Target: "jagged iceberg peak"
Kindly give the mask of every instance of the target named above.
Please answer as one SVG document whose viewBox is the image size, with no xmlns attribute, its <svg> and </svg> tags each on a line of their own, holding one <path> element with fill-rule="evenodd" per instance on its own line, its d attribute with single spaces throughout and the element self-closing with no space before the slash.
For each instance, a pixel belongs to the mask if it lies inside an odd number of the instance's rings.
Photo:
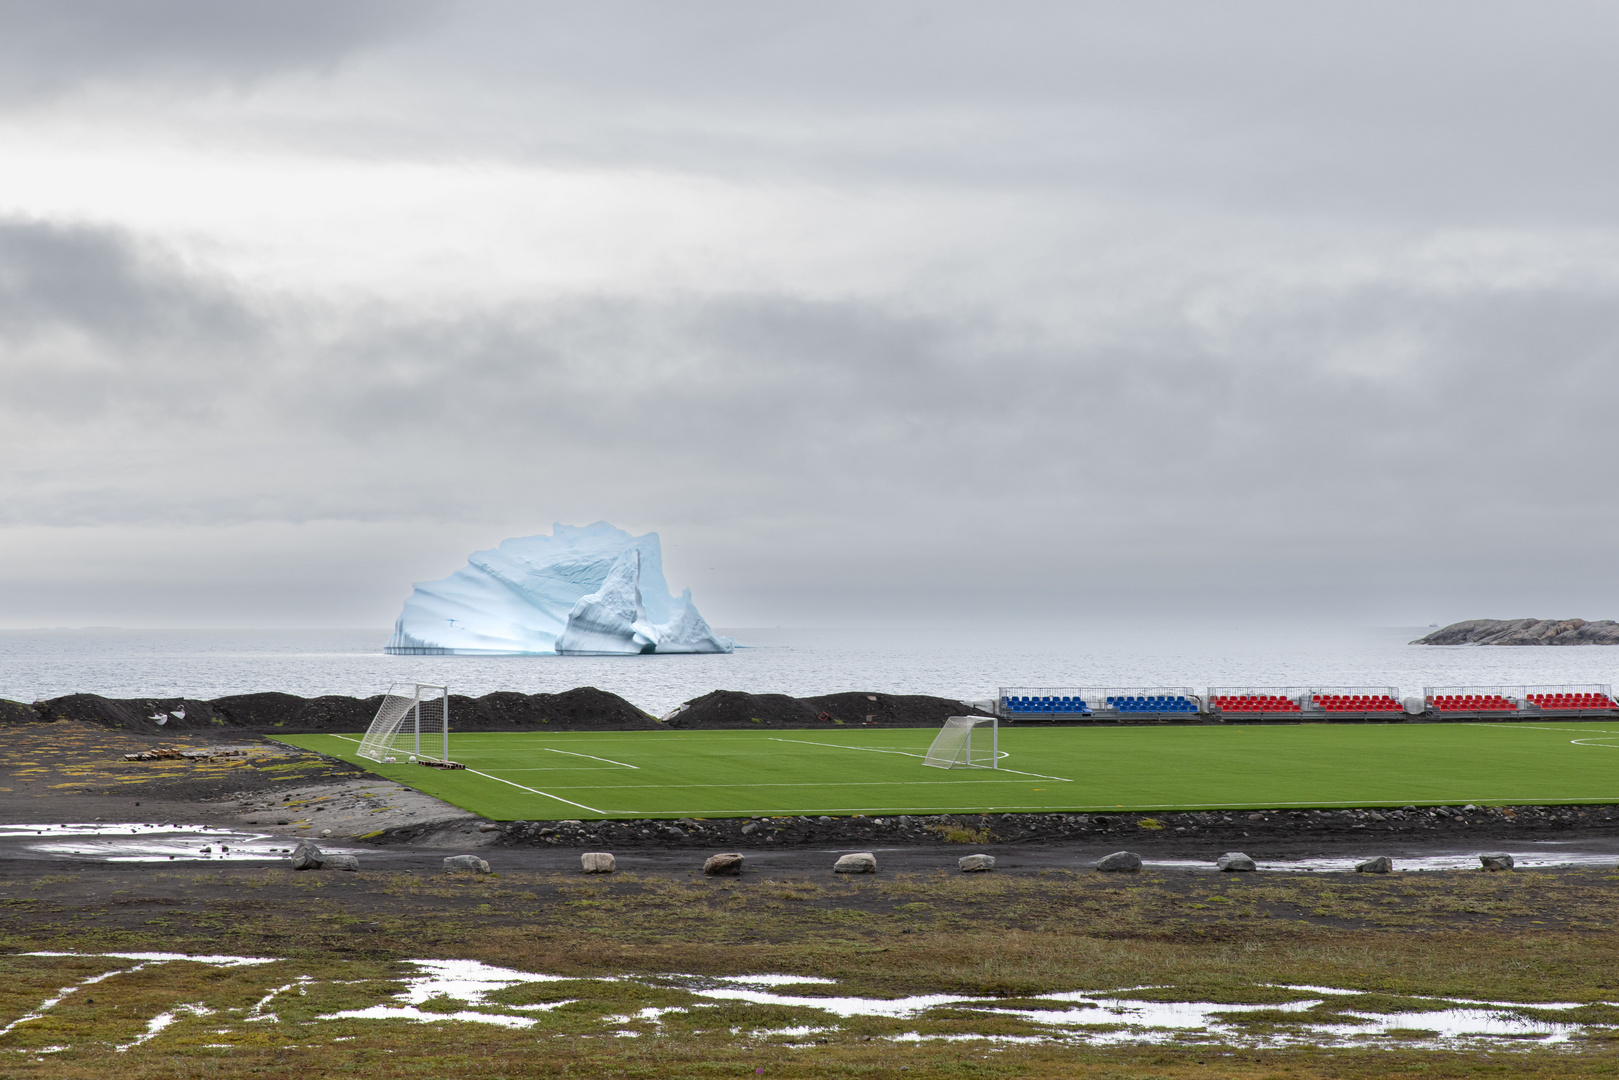
<svg viewBox="0 0 1619 1080">
<path fill-rule="evenodd" d="M 473 552 L 465 567 L 443 580 L 415 584 L 384 651 L 391 654 L 531 655 L 732 652 L 734 641 L 714 633 L 692 603 L 689 588 L 678 598 L 672 597 L 662 572 L 660 542 L 656 533 L 634 536 L 604 521 L 581 527 L 556 524 L 551 534 L 509 539 L 494 550 Z"/>
</svg>

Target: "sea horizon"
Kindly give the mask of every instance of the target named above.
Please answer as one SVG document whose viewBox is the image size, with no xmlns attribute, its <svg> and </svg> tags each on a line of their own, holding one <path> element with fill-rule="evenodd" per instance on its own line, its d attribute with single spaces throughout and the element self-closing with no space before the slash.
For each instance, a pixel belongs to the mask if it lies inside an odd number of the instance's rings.
<svg viewBox="0 0 1619 1080">
<path fill-rule="evenodd" d="M 586 685 L 613 692 L 655 715 L 716 689 L 808 696 L 850 691 L 931 695 L 970 701 L 994 697 L 1002 687 L 1177 688 L 1201 694 L 1211 687 L 1364 687 L 1409 696 L 1429 686 L 1610 685 L 1619 669 L 1619 651 L 1600 647 L 1433 647 L 1408 644 L 1428 627 L 1253 623 L 1234 625 L 1167 623 L 1008 629 L 989 627 L 720 627 L 744 646 L 731 654 L 562 657 L 388 656 L 381 652 L 387 629 L 136 629 L 103 627 L 0 630 L 0 698 L 29 702 L 80 692 L 115 698 L 182 697 L 203 700 L 250 692 L 277 691 L 303 696 L 380 694 L 395 681 L 440 682 L 469 697 L 491 692 L 554 693 Z"/>
</svg>

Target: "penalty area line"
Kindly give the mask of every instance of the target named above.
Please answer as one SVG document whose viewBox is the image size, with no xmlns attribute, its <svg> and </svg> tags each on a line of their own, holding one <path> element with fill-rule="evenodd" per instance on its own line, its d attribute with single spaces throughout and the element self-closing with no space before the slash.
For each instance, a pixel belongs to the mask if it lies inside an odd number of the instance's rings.
<svg viewBox="0 0 1619 1080">
<path fill-rule="evenodd" d="M 562 750 L 551 747 L 546 747 L 548 751 L 571 756 L 576 756 L 590 759 L 621 766 L 627 768 L 639 770 L 640 767 L 631 764 L 592 755 Z"/>
<path fill-rule="evenodd" d="M 867 747 L 850 746 L 845 744 L 830 744 L 819 742 L 771 737 L 771 741 L 776 741 L 806 745 L 899 755 L 922 759 L 927 755 L 907 751 Z M 1047 774 L 1040 774 L 1002 767 L 996 764 L 992 770 L 1064 782 L 1076 782 L 1070 778 L 1059 777 Z M 973 768 L 991 768 L 982 766 L 973 766 Z"/>
<path fill-rule="evenodd" d="M 534 794 L 548 798 L 598 814 L 604 814 L 604 811 L 536 789 L 490 774 L 469 768 L 465 768 L 466 772 L 509 785 Z"/>
<path fill-rule="evenodd" d="M 512 786 L 524 791 L 558 801 L 593 813 L 604 814 L 604 811 L 536 789 L 477 770 L 465 767 L 466 772 Z M 332 737 L 358 743 L 360 740 L 340 735 L 336 735 Z"/>
</svg>

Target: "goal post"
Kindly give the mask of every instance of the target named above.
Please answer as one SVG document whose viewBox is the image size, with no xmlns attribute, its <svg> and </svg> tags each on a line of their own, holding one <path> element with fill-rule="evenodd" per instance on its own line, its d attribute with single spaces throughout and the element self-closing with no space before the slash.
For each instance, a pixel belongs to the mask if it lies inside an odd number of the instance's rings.
<svg viewBox="0 0 1619 1080">
<path fill-rule="evenodd" d="M 400 756 L 407 756 L 410 760 L 431 765 L 449 765 L 449 697 L 447 685 L 395 682 L 384 696 L 378 710 L 357 751 L 359 757 L 381 763 L 397 761 Z"/>
<path fill-rule="evenodd" d="M 948 718 L 924 757 L 924 765 L 941 768 L 998 768 L 998 718 L 994 716 L 958 716 Z M 975 729 L 985 725 L 989 727 L 988 747 L 981 738 L 978 747 L 974 746 L 973 734 Z"/>
</svg>

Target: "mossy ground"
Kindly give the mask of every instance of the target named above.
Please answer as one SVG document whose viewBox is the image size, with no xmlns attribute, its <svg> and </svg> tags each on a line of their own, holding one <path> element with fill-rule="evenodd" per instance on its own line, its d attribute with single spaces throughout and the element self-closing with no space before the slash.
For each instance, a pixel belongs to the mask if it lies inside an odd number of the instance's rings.
<svg viewBox="0 0 1619 1080">
<path fill-rule="evenodd" d="M 1598 1003 L 1619 1000 L 1619 875 L 1599 872 L 1364 875 L 1099 874 L 1083 872 L 709 878 L 687 875 L 305 873 L 276 869 L 96 867 L 30 877 L 14 866 L 0 882 L 0 1027 L 33 1010 L 63 987 L 130 962 L 18 955 L 39 949 L 87 954 L 152 951 L 273 957 L 273 964 L 235 968 L 163 963 L 80 988 L 41 1018 L 0 1037 L 0 1075 L 48 1077 L 271 1076 L 411 1077 L 594 1076 L 980 1077 L 1603 1076 L 1619 1072 L 1619 1010 Z M 929 992 L 998 999 L 1153 985 L 1165 999 L 1260 1004 L 1290 1000 L 1275 984 L 1309 984 L 1361 990 L 1352 1006 L 1370 1012 L 1421 1010 L 1411 995 L 1591 1004 L 1564 1017 L 1589 1025 L 1583 1039 L 1555 1050 L 1506 1041 L 1493 1050 L 1380 1049 L 1250 1049 L 1204 1045 L 1090 1047 L 1047 1039 L 1050 1029 L 1018 1017 L 947 1007 L 915 1018 L 835 1017 L 821 1010 L 727 1001 L 639 1020 L 639 1009 L 688 1006 L 691 994 L 656 975 L 737 975 L 772 972 L 837 979 L 836 987 L 798 987 L 792 992 L 888 998 Z M 391 1000 L 412 958 L 470 959 L 569 979 L 520 985 L 490 995 L 502 1007 L 571 1002 L 532 1016 L 533 1028 L 391 1020 L 316 1021 L 316 1017 Z M 1242 1028 L 1258 1036 L 1300 1023 L 1297 1012 L 1244 1013 Z M 167 1030 L 120 1053 L 159 1013 L 190 1005 Z M 270 988 L 294 985 L 273 1002 L 274 1022 L 245 1019 Z M 1031 1041 L 927 1041 L 945 1035 L 1002 1035 Z M 463 1003 L 442 999 L 422 1008 L 453 1013 Z M 753 1034 L 794 1027 L 810 1029 L 798 1035 Z"/>
</svg>

